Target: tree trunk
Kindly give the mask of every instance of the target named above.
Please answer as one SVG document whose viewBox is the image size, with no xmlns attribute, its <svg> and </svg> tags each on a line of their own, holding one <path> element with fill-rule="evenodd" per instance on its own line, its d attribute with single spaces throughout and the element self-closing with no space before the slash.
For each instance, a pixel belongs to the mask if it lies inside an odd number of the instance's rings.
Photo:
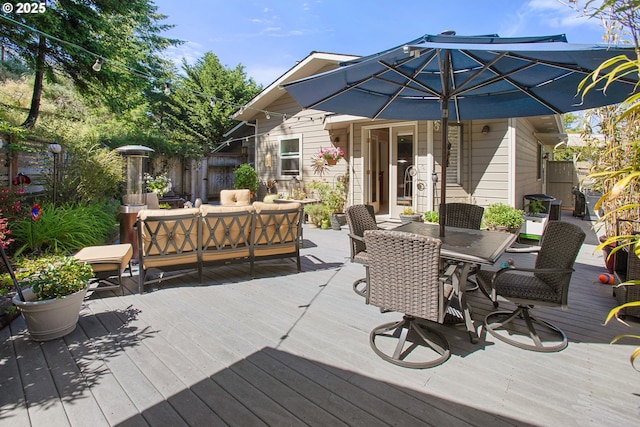
<svg viewBox="0 0 640 427">
<path fill-rule="evenodd" d="M 43 87 L 43 82 L 45 66 L 46 48 L 46 38 L 42 35 L 39 36 L 38 52 L 36 58 L 36 68 L 31 104 L 28 116 L 22 125 L 24 128 L 33 128 L 39 115 L 39 111 Z"/>
</svg>

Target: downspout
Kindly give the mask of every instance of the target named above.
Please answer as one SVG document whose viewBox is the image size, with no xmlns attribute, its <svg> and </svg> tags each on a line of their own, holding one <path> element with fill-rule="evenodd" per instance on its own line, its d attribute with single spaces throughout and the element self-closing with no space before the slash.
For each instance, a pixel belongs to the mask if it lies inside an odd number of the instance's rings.
<svg viewBox="0 0 640 427">
<path fill-rule="evenodd" d="M 355 172 L 354 163 L 354 125 L 352 121 L 349 125 L 349 153 L 350 157 L 349 162 L 349 190 L 348 188 L 349 195 L 349 199 L 348 203 L 351 207 L 354 203 L 355 198 L 354 189 L 355 188 L 354 181 Z M 361 160 L 364 158 L 361 154 Z"/>
<path fill-rule="evenodd" d="M 255 169 L 259 178 L 261 175 L 261 171 L 258 171 L 258 139 L 257 141 L 258 135 L 258 125 L 257 120 L 256 118 L 256 123 L 252 123 L 245 121 L 244 122 L 245 125 L 250 126 L 254 128 L 254 156 L 253 160 L 254 160 Z M 249 160 L 248 163 L 250 163 Z"/>
<path fill-rule="evenodd" d="M 508 191 L 508 204 L 511 206 L 517 207 L 515 204 L 516 178 L 517 180 L 516 171 L 516 122 L 517 119 L 509 118 L 508 121 L 508 131 L 507 135 L 508 143 L 508 156 L 507 169 L 508 177 L 507 175 Z"/>
</svg>

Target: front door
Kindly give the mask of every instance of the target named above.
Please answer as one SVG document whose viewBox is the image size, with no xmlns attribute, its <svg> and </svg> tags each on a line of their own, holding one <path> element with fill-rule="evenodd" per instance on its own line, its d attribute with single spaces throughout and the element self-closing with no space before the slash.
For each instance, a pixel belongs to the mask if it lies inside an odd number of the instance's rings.
<svg viewBox="0 0 640 427">
<path fill-rule="evenodd" d="M 416 184 L 415 175 L 414 160 L 415 156 L 414 127 L 408 126 L 406 127 L 396 127 L 392 128 L 392 140 L 390 158 L 390 184 L 389 213 L 391 218 L 398 218 L 404 209 L 412 206 L 415 210 L 416 202 L 414 197 Z"/>
<path fill-rule="evenodd" d="M 387 209 L 386 181 L 386 172 L 388 161 L 388 152 L 389 128 L 383 128 L 379 129 L 370 129 L 367 141 L 367 153 L 366 176 L 368 189 L 366 203 L 373 205 L 376 213 L 384 213 Z"/>
</svg>

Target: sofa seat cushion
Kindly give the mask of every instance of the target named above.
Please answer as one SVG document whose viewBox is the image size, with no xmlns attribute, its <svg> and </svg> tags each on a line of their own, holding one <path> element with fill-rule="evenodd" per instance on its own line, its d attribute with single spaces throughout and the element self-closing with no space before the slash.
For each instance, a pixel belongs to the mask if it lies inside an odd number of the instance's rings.
<svg viewBox="0 0 640 427">
<path fill-rule="evenodd" d="M 273 246 L 254 246 L 254 257 L 265 257 L 274 255 L 293 254 L 297 253 L 297 246 L 295 242 L 285 243 Z"/>
<path fill-rule="evenodd" d="M 158 268 L 162 269 L 164 267 L 182 265 L 192 264 L 196 264 L 199 262 L 197 252 L 193 251 L 188 253 L 176 254 L 174 253 L 170 255 L 153 257 L 155 256 L 144 256 L 144 269 L 154 268 Z"/>
</svg>

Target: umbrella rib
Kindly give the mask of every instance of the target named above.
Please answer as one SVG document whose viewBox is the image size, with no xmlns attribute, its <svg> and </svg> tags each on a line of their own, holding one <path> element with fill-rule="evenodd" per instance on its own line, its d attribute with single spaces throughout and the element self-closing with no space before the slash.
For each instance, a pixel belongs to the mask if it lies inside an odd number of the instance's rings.
<svg viewBox="0 0 640 427">
<path fill-rule="evenodd" d="M 310 108 L 312 109 L 321 104 L 342 94 L 358 86 L 363 83 L 371 80 L 377 77 L 377 75 L 385 71 L 381 71 L 380 73 L 377 73 L 350 84 L 346 86 L 342 89 L 327 96 L 307 106 L 306 108 Z"/>
<path fill-rule="evenodd" d="M 462 93 L 463 89 L 467 84 L 475 79 L 479 75 L 484 71 L 489 70 L 495 73 L 495 72 L 491 67 L 498 61 L 506 55 L 506 52 L 496 56 L 491 61 L 484 63 L 476 57 L 465 51 L 463 53 L 478 63 L 483 66 L 475 72 L 459 85 L 457 87 L 453 92 L 453 96 L 459 93 Z M 474 87 L 480 87 L 479 85 Z"/>
<path fill-rule="evenodd" d="M 593 70 L 586 69 L 576 66 L 548 61 L 541 59 L 537 59 L 533 60 L 524 56 L 518 55 L 511 52 L 507 52 L 507 57 L 515 59 L 528 61 L 533 63 L 535 65 L 543 65 L 558 68 L 563 70 L 582 74 L 586 76 L 587 75 L 591 74 Z M 623 79 L 619 81 L 636 86 L 637 82 L 630 79 Z"/>
<path fill-rule="evenodd" d="M 403 89 L 407 88 L 410 81 L 424 88 L 427 92 L 431 91 L 432 95 L 437 95 L 434 91 L 420 83 L 415 80 L 415 76 L 421 72 L 430 62 L 433 57 L 427 61 L 420 67 L 416 69 L 413 76 L 408 75 L 396 69 L 381 61 L 379 61 L 382 65 L 389 68 L 389 70 L 395 71 L 399 74 L 406 78 L 408 80 L 403 84 L 398 85 L 400 86 L 394 94 L 390 96 L 382 107 L 373 115 L 372 119 L 377 119 L 380 114 L 397 98 Z M 390 83 L 397 84 L 397 82 L 389 81 L 386 79 L 382 79 Z M 377 79 L 381 79 L 380 77 Z"/>
<path fill-rule="evenodd" d="M 411 82 L 417 85 L 421 88 L 427 93 L 434 96 L 439 97 L 440 95 L 437 91 L 425 85 L 421 82 L 416 80 L 415 77 L 420 72 L 430 63 L 434 56 L 428 59 L 416 72 L 414 76 L 407 74 L 402 71 L 394 66 L 383 61 L 377 61 L 382 65 L 387 68 L 388 71 L 394 72 L 407 79 Z M 375 77 L 386 82 L 400 86 L 404 88 L 409 86 L 406 84 L 401 84 L 397 82 L 379 77 L 380 73 Z M 420 90 L 417 88 L 413 88 L 411 89 Z"/>
<path fill-rule="evenodd" d="M 486 86 L 498 81 L 504 81 L 510 83 L 515 88 L 519 90 L 557 114 L 562 114 L 561 110 L 533 93 L 530 89 L 520 84 L 509 78 L 512 75 L 540 64 L 540 62 L 535 61 L 526 64 L 519 68 L 513 70 L 507 73 L 501 73 L 494 69 L 491 63 L 487 68 L 488 70 L 495 74 L 495 77 L 486 81 L 465 89 L 455 94 L 464 93 L 482 87 Z M 478 59 L 469 53 L 465 52 L 472 59 L 481 63 Z M 515 59 L 524 60 L 527 58 L 517 58 Z M 502 55 L 505 56 L 510 57 L 510 55 Z"/>
</svg>

